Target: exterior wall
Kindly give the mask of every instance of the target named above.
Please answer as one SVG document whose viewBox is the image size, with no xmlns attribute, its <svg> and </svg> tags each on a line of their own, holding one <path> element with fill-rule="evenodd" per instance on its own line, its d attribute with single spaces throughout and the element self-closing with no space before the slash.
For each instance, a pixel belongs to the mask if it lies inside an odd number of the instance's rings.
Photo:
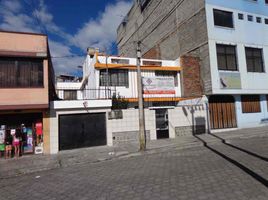
<svg viewBox="0 0 268 200">
<path fill-rule="evenodd" d="M 47 58 L 43 61 L 44 69 L 44 87 L 40 88 L 0 88 L 0 109 L 21 109 L 25 107 L 30 108 L 48 108 L 49 100 L 49 85 L 48 81 L 49 79 L 48 75 L 48 71 L 49 66 Z M 43 35 L 28 34 L 16 33 L 4 32 L 0 32 L 0 56 L 14 56 L 37 57 L 47 57 L 48 52 L 47 41 L 47 37 Z"/>
<path fill-rule="evenodd" d="M 243 113 L 242 110 L 241 97 L 240 95 L 236 95 L 234 96 L 236 101 L 235 103 L 236 105 L 236 112 L 237 118 L 238 128 L 249 128 L 259 126 L 267 125 L 267 122 L 262 122 L 262 120 L 268 119 L 268 104 L 265 95 L 261 95 L 261 112 L 259 113 Z"/>
<path fill-rule="evenodd" d="M 264 5 L 264 1 L 260 1 L 256 2 L 239 0 L 235 1 L 229 0 L 207 0 L 208 4 L 206 6 L 208 23 L 207 25 L 208 29 L 211 72 L 212 82 L 213 94 L 268 94 L 268 84 L 266 84 L 268 79 L 268 25 L 264 24 L 264 18 L 268 18 L 268 6 Z M 229 73 L 240 74 L 242 89 L 220 89 L 220 80 L 217 62 L 216 45 L 217 43 L 224 44 L 229 44 L 236 45 L 237 47 L 238 71 Z M 257 73 L 247 72 L 245 51 L 245 47 L 263 48 L 263 54 L 265 73 Z M 213 8 L 229 11 L 233 12 L 234 25 L 233 29 L 214 26 L 213 15 Z M 247 14 L 254 15 L 254 21 L 250 23 L 247 19 Z M 238 18 L 238 13 L 243 13 L 245 20 L 239 20 Z M 262 23 L 256 23 L 256 16 L 262 17 Z"/>
<path fill-rule="evenodd" d="M 206 132 L 207 126 L 207 113 L 205 104 L 201 103 L 189 103 L 191 104 L 186 104 L 183 106 L 176 107 L 173 109 L 169 109 L 168 113 L 169 117 L 169 133 L 171 138 L 173 138 L 188 135 L 193 135 L 193 131 L 195 134 L 201 134 Z M 192 104 L 193 106 L 193 111 L 194 109 L 193 115 L 191 111 L 192 109 Z M 194 126 L 194 132 L 193 130 L 193 125 Z"/>
<path fill-rule="evenodd" d="M 50 154 L 57 154 L 59 151 L 59 115 L 77 114 L 96 113 L 106 113 L 111 109 L 102 108 L 104 109 L 91 109 L 87 111 L 84 109 L 74 109 L 70 110 L 70 109 L 63 110 L 59 110 L 57 111 L 53 109 L 51 109 L 50 114 L 50 123 L 49 121 L 50 127 L 50 146 L 49 150 Z M 107 134 L 108 132 L 108 126 L 106 126 L 107 130 Z M 108 133 L 107 135 L 107 141 L 108 139 Z"/>
<path fill-rule="evenodd" d="M 138 109 L 130 109 L 126 110 L 122 110 L 123 114 L 123 119 L 112 119 L 107 121 L 107 128 L 108 132 L 107 137 L 109 147 L 116 144 L 120 144 L 129 142 L 133 141 L 134 142 L 138 142 L 139 124 L 139 118 Z M 145 129 L 148 135 L 147 134 L 147 139 L 154 140 L 156 140 L 156 128 L 155 111 L 153 110 L 145 109 Z"/>
<path fill-rule="evenodd" d="M 208 46 L 208 37 L 206 23 L 205 0 L 189 0 L 185 1 L 179 0 L 169 0 L 165 1 L 151 1 L 142 13 L 136 2 L 127 16 L 127 23 L 119 25 L 117 39 L 120 56 L 135 56 L 135 49 L 136 49 L 134 41 L 141 40 L 142 42 L 142 52 L 145 58 L 172 59 L 174 60 L 183 55 L 191 56 L 200 58 L 201 64 L 200 74 L 201 80 L 200 86 L 206 94 L 211 94 L 211 83 Z M 188 76 L 189 81 L 193 82 L 196 80 Z"/>
<path fill-rule="evenodd" d="M 10 52 L 10 56 L 12 52 L 36 53 L 41 53 L 46 55 L 47 53 L 47 38 L 45 35 L 29 34 L 18 33 L 6 32 L 0 32 L 0 51 L 3 51 Z"/>
<path fill-rule="evenodd" d="M 96 62 L 96 57 L 95 57 L 89 62 L 87 61 L 89 58 L 85 61 L 84 73 L 86 74 L 84 78 L 89 80 L 84 82 L 87 84 L 83 87 L 86 89 L 93 89 L 100 88 L 104 93 L 106 88 L 105 86 L 100 86 L 100 70 L 96 69 L 95 69 L 94 65 Z M 137 98 L 138 96 L 137 85 L 137 72 L 134 70 L 128 70 L 128 80 L 129 84 L 128 87 L 109 86 L 112 92 L 117 94 L 126 98 Z M 178 86 L 175 87 L 175 94 L 166 94 L 148 95 L 144 97 L 181 97 L 181 90 L 180 81 L 181 83 L 180 76 L 180 72 L 177 72 L 178 82 Z M 164 60 L 152 60 L 155 61 L 161 61 L 163 66 L 175 67 L 179 65 L 178 61 Z M 143 70 L 142 73 L 142 77 L 155 77 L 155 71 L 151 70 Z M 124 59 L 128 59 L 130 65 L 136 65 L 136 59 L 134 58 L 121 58 Z M 98 59 L 100 63 L 105 63 L 106 61 L 106 57 L 100 56 L 99 55 Z M 112 58 L 113 59 L 117 59 L 120 57 L 108 57 L 107 63 L 111 63 Z M 141 63 L 142 61 L 148 61 L 148 59 L 142 59 Z"/>
</svg>

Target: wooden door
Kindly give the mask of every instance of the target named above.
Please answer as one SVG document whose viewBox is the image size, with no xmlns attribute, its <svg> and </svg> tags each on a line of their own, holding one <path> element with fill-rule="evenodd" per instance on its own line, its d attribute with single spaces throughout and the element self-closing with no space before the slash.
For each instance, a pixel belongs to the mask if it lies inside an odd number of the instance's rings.
<svg viewBox="0 0 268 200">
<path fill-rule="evenodd" d="M 211 129 L 219 129 L 232 128 L 236 128 L 237 126 L 236 116 L 235 105 L 235 101 L 233 97 L 228 95 L 218 95 L 216 96 L 211 96 L 209 99 L 209 103 L 210 121 Z"/>
</svg>

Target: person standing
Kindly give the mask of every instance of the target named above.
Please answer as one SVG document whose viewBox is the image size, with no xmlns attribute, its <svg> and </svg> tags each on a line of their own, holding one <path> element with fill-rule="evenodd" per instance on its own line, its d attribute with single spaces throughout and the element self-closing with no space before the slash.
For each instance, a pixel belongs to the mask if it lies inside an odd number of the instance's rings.
<svg viewBox="0 0 268 200">
<path fill-rule="evenodd" d="M 16 129 L 15 134 L 13 134 L 13 146 L 15 151 L 14 152 L 14 156 L 18 158 L 20 155 L 20 140 L 19 136 L 20 137 L 18 129 L 17 131 Z"/>
<path fill-rule="evenodd" d="M 12 137 L 10 133 L 10 130 L 8 130 L 6 131 L 5 146 L 6 144 L 5 149 L 5 158 L 8 159 L 6 158 L 11 158 L 12 154 Z"/>
</svg>

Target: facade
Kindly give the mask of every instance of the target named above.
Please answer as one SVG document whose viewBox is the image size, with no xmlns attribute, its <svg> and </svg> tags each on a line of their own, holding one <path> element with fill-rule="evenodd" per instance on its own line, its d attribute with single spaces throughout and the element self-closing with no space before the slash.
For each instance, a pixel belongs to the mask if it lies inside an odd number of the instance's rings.
<svg viewBox="0 0 268 200">
<path fill-rule="evenodd" d="M 215 129 L 240 128 L 260 126 L 267 124 L 268 116 L 267 96 L 268 92 L 268 88 L 267 84 L 268 80 L 268 43 L 267 39 L 268 29 L 268 4 L 266 0 L 251 1 L 239 0 L 235 1 L 229 0 L 194 0 L 158 1 L 149 0 L 145 1 L 136 1 L 125 19 L 118 28 L 118 34 L 117 38 L 120 55 L 129 56 L 133 56 L 135 53 L 134 41 L 140 40 L 143 45 L 143 56 L 147 58 L 170 59 L 176 59 L 179 57 L 187 56 L 187 62 L 189 67 L 183 67 L 181 79 L 182 87 L 182 97 L 188 96 L 195 93 L 192 90 L 198 91 L 208 96 L 210 107 L 210 128 Z M 200 67 L 197 65 L 191 65 L 193 59 L 198 60 Z M 192 74 L 198 74 L 200 71 L 200 77 L 192 76 Z M 200 81 L 194 84 L 199 78 Z"/>
<path fill-rule="evenodd" d="M 203 97 L 195 98 L 182 98 L 181 91 L 181 76 L 180 72 L 181 68 L 181 58 L 174 60 L 141 59 L 141 65 L 143 85 L 143 93 L 145 113 L 145 122 L 146 136 L 147 140 L 153 140 L 165 138 L 173 138 L 183 135 L 193 134 L 193 126 L 195 126 L 195 132 L 205 133 L 206 129 L 206 110 Z M 138 118 L 138 109 L 137 73 L 136 58 L 132 58 L 113 56 L 108 56 L 102 55 L 96 51 L 89 50 L 89 53 L 85 61 L 83 68 L 83 77 L 81 89 L 85 95 L 91 99 L 112 97 L 112 104 L 111 109 L 107 114 L 106 126 L 107 128 L 107 145 L 118 145 L 130 142 L 138 142 L 139 125 Z M 96 92 L 92 94 L 92 90 Z"/>
<path fill-rule="evenodd" d="M 18 137 L 23 138 L 20 142 L 21 154 L 34 153 L 49 153 L 50 139 L 49 135 L 50 131 L 49 118 L 49 101 L 55 97 L 54 78 L 54 71 L 51 63 L 47 35 L 28 33 L 7 32 L 1 31 L 0 34 L 0 117 L 1 132 L 5 133 L 3 141 L 7 141 L 7 137 L 13 137 L 13 143 L 15 135 L 22 134 Z"/>
</svg>

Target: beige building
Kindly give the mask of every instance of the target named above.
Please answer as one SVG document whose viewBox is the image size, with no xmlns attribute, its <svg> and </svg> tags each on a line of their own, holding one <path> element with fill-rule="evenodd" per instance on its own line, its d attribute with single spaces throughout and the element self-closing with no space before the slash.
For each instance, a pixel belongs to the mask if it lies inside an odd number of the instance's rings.
<svg viewBox="0 0 268 200">
<path fill-rule="evenodd" d="M 49 120 L 49 102 L 53 97 L 55 93 L 54 84 L 54 74 L 53 67 L 51 62 L 47 36 L 42 34 L 27 33 L 9 32 L 1 31 L 0 34 L 0 125 L 7 135 L 14 131 L 18 132 L 22 132 L 21 148 L 23 153 L 50 153 Z"/>
</svg>

